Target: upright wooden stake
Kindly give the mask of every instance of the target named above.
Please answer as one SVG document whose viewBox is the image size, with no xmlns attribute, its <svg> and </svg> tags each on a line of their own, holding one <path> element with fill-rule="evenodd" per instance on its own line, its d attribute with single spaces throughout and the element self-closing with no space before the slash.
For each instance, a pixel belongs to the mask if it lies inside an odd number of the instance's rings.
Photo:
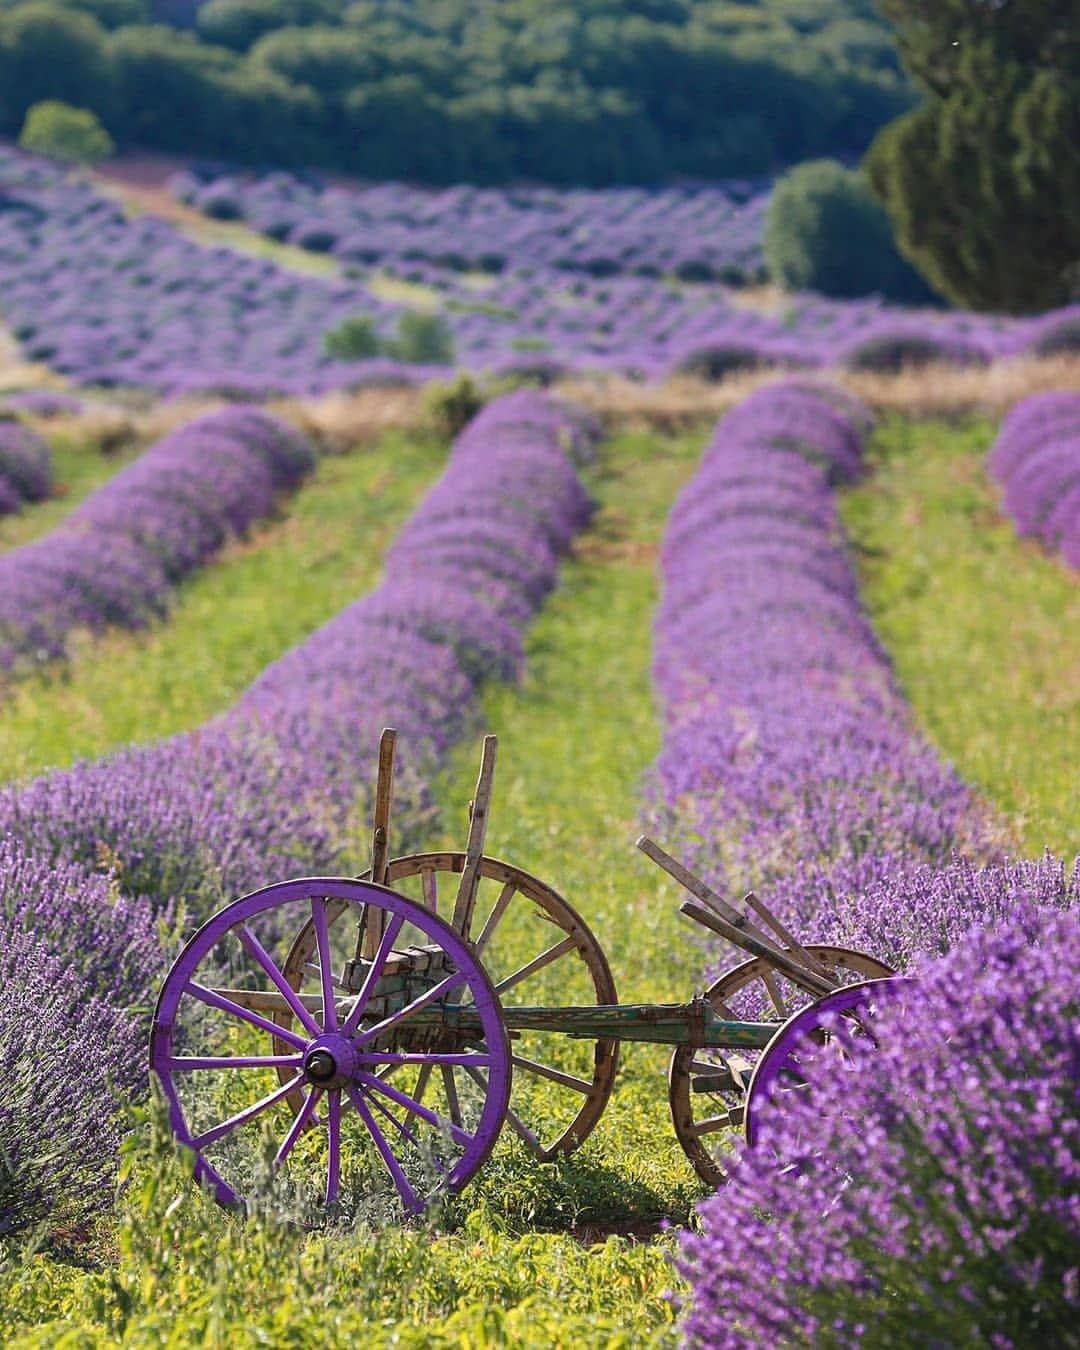
<svg viewBox="0 0 1080 1350">
<path fill-rule="evenodd" d="M 479 880 L 480 861 L 483 853 L 494 778 L 497 749 L 497 736 L 486 735 L 483 742 L 482 759 L 474 800 L 471 804 L 470 823 L 465 862 L 456 897 L 452 921 L 453 927 L 464 937 L 468 939 Z"/>
<path fill-rule="evenodd" d="M 389 827 L 392 802 L 396 729 L 384 728 L 380 738 L 377 782 L 374 809 L 370 871 L 371 879 L 380 884 L 386 883 L 389 854 Z M 382 936 L 385 913 L 382 909 L 374 911 L 369 907 L 366 913 L 358 955 L 369 960 L 374 956 Z"/>
</svg>

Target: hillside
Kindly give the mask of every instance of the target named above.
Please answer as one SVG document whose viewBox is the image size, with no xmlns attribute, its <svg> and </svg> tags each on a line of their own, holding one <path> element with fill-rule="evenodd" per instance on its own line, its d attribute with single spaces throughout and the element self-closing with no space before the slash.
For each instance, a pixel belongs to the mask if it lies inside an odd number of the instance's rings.
<svg viewBox="0 0 1080 1350">
<path fill-rule="evenodd" d="M 789 163 L 819 155 L 858 156 L 878 129 L 913 102 L 887 29 L 868 0 L 763 0 L 759 3 L 676 0 L 478 3 L 474 0 L 342 4 L 335 0 L 211 0 L 205 5 L 148 5 L 147 0 L 7 0 L 0 15 L 0 134 L 17 134 L 29 105 L 53 97 L 97 112 L 120 147 L 134 145 L 256 164 L 317 165 L 367 177 L 433 182 L 603 184 L 766 175 Z"/>
</svg>

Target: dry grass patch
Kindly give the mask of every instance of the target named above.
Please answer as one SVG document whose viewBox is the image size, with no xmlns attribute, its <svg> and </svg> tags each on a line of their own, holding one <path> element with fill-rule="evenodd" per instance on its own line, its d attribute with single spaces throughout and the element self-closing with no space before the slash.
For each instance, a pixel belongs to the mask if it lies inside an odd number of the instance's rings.
<svg viewBox="0 0 1080 1350">
<path fill-rule="evenodd" d="M 941 364 L 907 368 L 894 374 L 830 370 L 793 372 L 772 368 L 737 372 L 717 383 L 681 376 L 651 386 L 620 377 L 576 377 L 560 382 L 555 391 L 596 411 L 611 429 L 642 429 L 669 434 L 687 430 L 715 419 L 741 399 L 761 387 L 795 378 L 805 383 L 838 384 L 865 399 L 877 411 L 892 411 L 916 418 L 966 416 L 974 412 L 999 417 L 1011 404 L 1033 393 L 1059 388 L 1080 388 L 1080 354 L 1045 358 L 1027 357 L 997 362 L 987 367 L 958 367 Z"/>
</svg>

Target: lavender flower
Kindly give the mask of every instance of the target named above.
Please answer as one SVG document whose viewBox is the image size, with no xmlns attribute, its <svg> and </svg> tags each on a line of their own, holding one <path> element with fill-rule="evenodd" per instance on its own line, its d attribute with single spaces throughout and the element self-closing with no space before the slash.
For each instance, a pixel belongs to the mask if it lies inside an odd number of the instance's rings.
<svg viewBox="0 0 1080 1350">
<path fill-rule="evenodd" d="M 1080 394 L 1070 391 L 1035 394 L 1015 405 L 1006 416 L 988 460 L 990 471 L 1004 489 L 1004 508 L 1021 535 L 1033 536 L 1075 568 L 1080 568 Z"/>
<path fill-rule="evenodd" d="M 701 1206 L 702 1233 L 684 1237 L 681 1266 L 694 1291 L 683 1331 L 688 1345 L 714 1348 L 781 1345 L 895 1347 L 913 1344 L 1010 1346 L 1075 1344 L 1080 1295 L 1077 1285 L 1077 1237 L 1080 1225 L 1080 978 L 1069 956 L 1080 939 L 1080 914 L 1055 908 L 1080 902 L 1080 869 L 1066 881 L 1050 862 L 1035 870 L 1040 904 L 1030 895 L 1031 867 L 999 872 L 1003 921 L 968 935 L 952 953 L 922 966 L 916 983 L 884 1002 L 873 1022 L 876 1045 L 837 1029 L 849 1058 L 838 1071 L 839 1054 L 804 1056 L 805 1090 L 778 1092 L 761 1116 L 761 1143 L 742 1152 L 724 1189 Z"/>
<path fill-rule="evenodd" d="M 78 1221 L 111 1199 L 110 1174 L 119 1136 L 115 1109 L 123 1098 L 146 1089 L 145 1044 L 149 990 L 162 972 L 163 952 L 157 925 L 145 903 L 119 895 L 110 879 L 69 863 L 52 866 L 9 840 L 0 840 L 0 1141 L 0 1235 L 48 1218 L 53 1225 Z"/>
</svg>

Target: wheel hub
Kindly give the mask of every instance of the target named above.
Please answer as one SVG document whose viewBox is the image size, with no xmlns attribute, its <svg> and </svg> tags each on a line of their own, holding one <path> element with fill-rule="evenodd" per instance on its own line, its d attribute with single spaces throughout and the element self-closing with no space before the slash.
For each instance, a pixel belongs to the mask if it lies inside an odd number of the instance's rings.
<svg viewBox="0 0 1080 1350">
<path fill-rule="evenodd" d="M 304 1056 L 303 1067 L 308 1080 L 316 1087 L 326 1090 L 340 1088 L 353 1079 L 357 1071 L 356 1056 L 351 1044 L 346 1037 L 336 1034 L 319 1037 L 309 1048 Z"/>
</svg>

